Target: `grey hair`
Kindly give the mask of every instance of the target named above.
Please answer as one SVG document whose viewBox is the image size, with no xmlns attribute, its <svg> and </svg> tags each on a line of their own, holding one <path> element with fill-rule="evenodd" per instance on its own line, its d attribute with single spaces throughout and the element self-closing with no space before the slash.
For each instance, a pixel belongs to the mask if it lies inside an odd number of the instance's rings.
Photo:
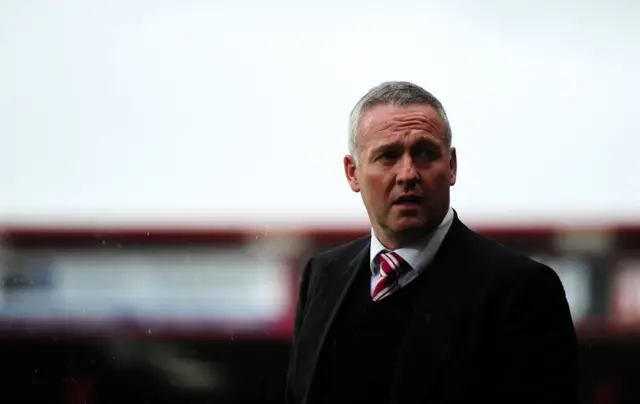
<svg viewBox="0 0 640 404">
<path fill-rule="evenodd" d="M 451 126 L 444 108 L 441 102 L 433 95 L 418 85 L 405 81 L 390 81 L 382 83 L 371 89 L 360 99 L 351 111 L 349 119 L 348 149 L 357 164 L 358 160 L 357 147 L 357 130 L 361 119 L 366 111 L 378 105 L 387 105 L 402 106 L 417 105 L 421 104 L 430 105 L 436 109 L 445 124 L 445 140 L 447 149 L 451 149 L 452 139 L 452 133 Z"/>
</svg>

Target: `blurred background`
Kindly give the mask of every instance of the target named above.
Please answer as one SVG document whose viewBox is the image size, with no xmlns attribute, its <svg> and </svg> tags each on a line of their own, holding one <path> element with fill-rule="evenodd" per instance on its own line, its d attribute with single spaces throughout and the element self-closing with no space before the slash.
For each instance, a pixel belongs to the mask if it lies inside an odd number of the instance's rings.
<svg viewBox="0 0 640 404">
<path fill-rule="evenodd" d="M 0 2 L 0 342 L 2 402 L 83 403 L 281 403 L 300 271 L 309 255 L 367 233 L 369 224 L 359 195 L 349 191 L 340 162 L 347 149 L 347 117 L 352 106 L 370 87 L 387 80 L 411 80 L 437 95 L 450 116 L 459 163 L 458 182 L 452 190 L 452 203 L 463 221 L 480 232 L 552 266 L 563 281 L 581 343 L 583 403 L 640 403 L 640 189 L 637 185 L 640 124 L 636 118 L 640 88 L 640 2 L 620 0 L 554 1 L 345 1 L 146 1 L 5 0 Z"/>
</svg>

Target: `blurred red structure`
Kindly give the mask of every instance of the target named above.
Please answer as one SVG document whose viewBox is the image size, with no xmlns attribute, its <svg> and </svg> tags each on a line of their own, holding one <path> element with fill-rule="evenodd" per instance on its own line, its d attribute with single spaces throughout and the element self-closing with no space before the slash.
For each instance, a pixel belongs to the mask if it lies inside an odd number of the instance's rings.
<svg viewBox="0 0 640 404">
<path fill-rule="evenodd" d="M 108 251 L 115 255 L 135 249 L 151 256 L 159 251 L 173 250 L 181 255 L 181 248 L 192 248 L 220 250 L 255 251 L 260 249 L 277 258 L 284 268 L 281 279 L 287 286 L 285 299 L 287 303 L 286 313 L 259 330 L 247 331 L 223 331 L 213 323 L 208 326 L 206 317 L 199 320 L 200 327 L 183 329 L 168 321 L 164 327 L 162 319 L 148 319 L 140 330 L 155 329 L 158 336 L 167 335 L 212 338 L 226 338 L 230 332 L 235 332 L 238 338 L 289 338 L 297 290 L 298 272 L 310 254 L 367 234 L 369 229 L 321 229 L 287 230 L 231 229 L 122 228 L 118 229 L 13 227 L 0 231 L 1 257 L 28 257 L 36 252 L 49 251 L 51 255 L 81 251 L 85 254 L 100 254 Z M 572 274 L 569 284 L 565 283 L 571 302 L 578 300 L 582 303 L 576 322 L 581 339 L 624 339 L 640 337 L 640 262 L 636 258 L 640 249 L 640 225 L 621 225 L 606 227 L 482 227 L 478 231 L 504 244 L 509 245 L 537 258 L 541 257 L 570 266 L 580 264 L 581 270 Z M 123 322 L 102 332 L 133 332 Z M 56 322 L 40 322 L 50 331 Z M 559 267 L 555 268 L 562 276 L 570 269 Z M 14 319 L 13 324 L 20 325 L 21 321 Z M 211 271 L 217 270 L 212 261 Z"/>
</svg>

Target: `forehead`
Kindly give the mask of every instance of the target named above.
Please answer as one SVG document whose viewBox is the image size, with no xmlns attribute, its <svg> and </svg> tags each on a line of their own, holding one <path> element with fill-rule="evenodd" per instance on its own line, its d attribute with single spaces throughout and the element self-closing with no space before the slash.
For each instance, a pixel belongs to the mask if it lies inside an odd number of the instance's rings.
<svg viewBox="0 0 640 404">
<path fill-rule="evenodd" d="M 436 109 L 430 105 L 413 105 L 407 106 L 377 105 L 364 112 L 357 129 L 360 145 L 384 143 L 401 140 L 405 137 L 413 135 L 429 137 L 436 141 L 444 141 L 445 123 Z"/>
</svg>

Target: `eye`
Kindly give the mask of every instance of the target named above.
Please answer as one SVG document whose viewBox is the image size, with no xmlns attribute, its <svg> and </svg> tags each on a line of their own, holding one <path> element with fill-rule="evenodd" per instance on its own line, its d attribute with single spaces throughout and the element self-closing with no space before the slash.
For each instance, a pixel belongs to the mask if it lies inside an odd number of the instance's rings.
<svg viewBox="0 0 640 404">
<path fill-rule="evenodd" d="M 386 150 L 379 155 L 379 159 L 384 160 L 390 160 L 398 158 L 399 154 L 397 151 L 391 150 Z"/>
<path fill-rule="evenodd" d="M 435 159 L 439 157 L 440 153 L 439 149 L 432 148 L 428 147 L 430 148 L 421 148 L 417 150 L 415 156 L 420 158 Z"/>
</svg>

